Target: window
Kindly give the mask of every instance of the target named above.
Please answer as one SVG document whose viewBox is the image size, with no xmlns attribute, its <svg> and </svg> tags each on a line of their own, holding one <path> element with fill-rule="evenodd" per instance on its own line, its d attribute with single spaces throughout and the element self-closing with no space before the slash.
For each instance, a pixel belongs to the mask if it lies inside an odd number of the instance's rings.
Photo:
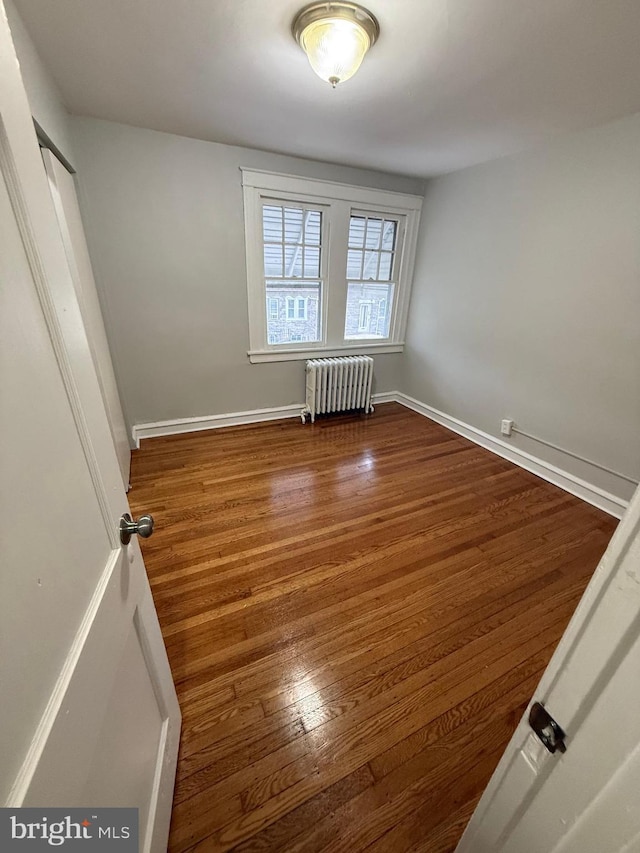
<svg viewBox="0 0 640 853">
<path fill-rule="evenodd" d="M 295 299 L 291 297 L 287 297 L 287 320 L 295 320 Z"/>
<path fill-rule="evenodd" d="M 250 345 L 249 357 L 253 362 L 307 358 L 310 354 L 339 355 L 351 350 L 359 352 L 399 352 L 403 349 L 421 197 L 243 169 Z"/>
<path fill-rule="evenodd" d="M 377 331 L 380 336 L 384 337 L 385 331 L 388 327 L 387 322 L 387 311 L 386 313 L 387 301 L 385 297 L 379 301 L 377 315 Z"/>
<path fill-rule="evenodd" d="M 293 203 L 279 204 L 269 201 L 261 204 L 263 272 L 263 283 L 269 306 L 266 321 L 267 340 L 271 347 L 292 342 L 315 343 L 321 342 L 321 313 L 317 311 L 309 312 L 309 303 L 320 305 L 323 274 L 321 269 L 322 251 L 322 209 Z M 272 311 L 272 305 L 278 306 L 282 303 L 287 307 L 281 320 L 279 310 Z"/>
<path fill-rule="evenodd" d="M 299 297 L 287 297 L 287 320 L 308 320 L 308 297 Z"/>
<path fill-rule="evenodd" d="M 400 220 L 362 213 L 352 213 L 350 219 L 347 262 L 347 304 L 344 336 L 346 340 L 369 338 L 387 339 L 389 335 L 389 326 L 386 315 L 386 303 L 392 303 L 395 284 L 393 277 L 396 268 L 395 261 Z M 375 322 L 372 305 L 385 306 L 382 316 L 379 308 L 375 313 Z"/>
<path fill-rule="evenodd" d="M 366 333 L 370 331 L 371 311 L 371 302 L 360 302 L 359 305 L 358 331 Z M 349 313 L 349 302 L 348 300 L 347 309 L 347 316 Z"/>
</svg>

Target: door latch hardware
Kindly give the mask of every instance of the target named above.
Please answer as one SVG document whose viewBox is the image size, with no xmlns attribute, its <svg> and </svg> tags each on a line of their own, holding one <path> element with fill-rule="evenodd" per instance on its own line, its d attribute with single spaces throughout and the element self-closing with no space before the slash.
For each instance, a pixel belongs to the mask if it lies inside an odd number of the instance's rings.
<svg viewBox="0 0 640 853">
<path fill-rule="evenodd" d="M 532 706 L 529 715 L 529 723 L 532 729 L 550 753 L 554 753 L 558 751 L 562 753 L 566 752 L 566 745 L 564 741 L 566 734 L 558 723 L 553 719 L 544 706 L 539 702 L 535 702 Z"/>
<path fill-rule="evenodd" d="M 132 535 L 136 534 L 144 538 L 148 538 L 152 535 L 154 527 L 154 521 L 152 515 L 144 515 L 134 521 L 129 513 L 124 513 L 120 519 L 119 528 L 120 541 L 124 546 L 130 542 Z"/>
</svg>

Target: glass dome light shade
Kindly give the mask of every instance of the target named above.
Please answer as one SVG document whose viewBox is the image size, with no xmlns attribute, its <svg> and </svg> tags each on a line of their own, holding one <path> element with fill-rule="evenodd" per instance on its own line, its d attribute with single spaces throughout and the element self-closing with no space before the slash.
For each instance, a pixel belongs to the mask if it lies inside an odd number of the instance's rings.
<svg viewBox="0 0 640 853">
<path fill-rule="evenodd" d="M 335 86 L 340 82 L 347 80 L 355 74 L 371 44 L 370 37 L 362 26 L 355 21 L 338 18 L 327 18 L 310 23 L 302 32 L 300 42 L 308 57 L 311 66 L 319 77 Z"/>
<path fill-rule="evenodd" d="M 356 3 L 345 0 L 327 0 L 323 2 L 314 2 L 302 9 L 296 16 L 292 24 L 292 34 L 307 55 L 313 70 L 324 80 L 328 82 L 335 88 L 337 83 L 348 79 L 356 73 L 366 53 L 379 37 L 380 29 L 378 22 L 371 12 Z"/>
</svg>

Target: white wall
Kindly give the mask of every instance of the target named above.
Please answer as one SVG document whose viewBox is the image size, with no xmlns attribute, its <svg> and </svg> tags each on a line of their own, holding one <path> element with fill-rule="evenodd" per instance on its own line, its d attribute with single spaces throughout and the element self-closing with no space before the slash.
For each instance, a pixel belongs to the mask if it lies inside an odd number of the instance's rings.
<svg viewBox="0 0 640 853">
<path fill-rule="evenodd" d="M 496 437 L 501 417 L 514 418 L 521 428 L 637 479 L 640 470 L 640 115 L 591 130 L 564 136 L 541 149 L 458 172 L 429 182 L 420 238 L 406 354 L 376 356 L 377 391 L 399 390 Z M 422 182 L 195 140 L 89 119 L 70 119 L 55 84 L 41 62 L 13 4 L 8 0 L 7 11 L 33 115 L 59 148 L 79 168 L 81 204 L 128 424 L 288 405 L 302 398 L 303 362 L 249 365 L 240 165 L 410 192 L 422 192 Z M 629 484 L 517 435 L 510 443 L 626 499 L 633 489 Z"/>
<path fill-rule="evenodd" d="M 213 415 L 300 403 L 304 396 L 304 361 L 250 365 L 246 354 L 249 349 L 241 166 L 257 168 L 401 191 L 422 193 L 423 182 L 186 138 L 87 118 L 73 118 L 72 135 L 80 186 L 80 199 L 94 270 L 99 287 L 125 415 L 130 425 L 179 418 Z M 394 390 L 399 380 L 400 355 L 375 356 L 377 391 Z"/>
<path fill-rule="evenodd" d="M 32 115 L 65 157 L 73 164 L 73 153 L 69 129 L 69 116 L 60 93 L 55 82 L 43 64 L 27 31 L 14 5 L 12 0 L 3 0 L 15 49 L 19 61 L 21 74 L 27 95 Z"/>
<path fill-rule="evenodd" d="M 640 115 L 601 127 L 565 136 L 539 150 L 454 173 L 429 182 L 424 205 L 401 390 L 427 404 L 493 435 L 498 435 L 501 418 L 513 418 L 522 429 L 637 479 L 640 472 Z M 511 443 L 622 497 L 629 497 L 632 486 L 516 435 Z"/>
</svg>

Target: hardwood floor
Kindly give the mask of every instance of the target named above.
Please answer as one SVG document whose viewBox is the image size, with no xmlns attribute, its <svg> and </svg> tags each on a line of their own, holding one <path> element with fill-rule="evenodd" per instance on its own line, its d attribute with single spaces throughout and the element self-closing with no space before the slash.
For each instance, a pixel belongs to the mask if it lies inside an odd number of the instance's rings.
<svg viewBox="0 0 640 853">
<path fill-rule="evenodd" d="M 183 713 L 183 730 L 170 843 L 170 851 L 418 851 L 442 853 L 453 850 L 617 523 L 605 514 L 397 404 L 385 404 L 371 417 L 340 417 L 304 426 L 291 420 L 144 441 L 133 457 L 131 501 L 133 512 L 154 514 L 158 532 L 142 545 Z"/>
</svg>

